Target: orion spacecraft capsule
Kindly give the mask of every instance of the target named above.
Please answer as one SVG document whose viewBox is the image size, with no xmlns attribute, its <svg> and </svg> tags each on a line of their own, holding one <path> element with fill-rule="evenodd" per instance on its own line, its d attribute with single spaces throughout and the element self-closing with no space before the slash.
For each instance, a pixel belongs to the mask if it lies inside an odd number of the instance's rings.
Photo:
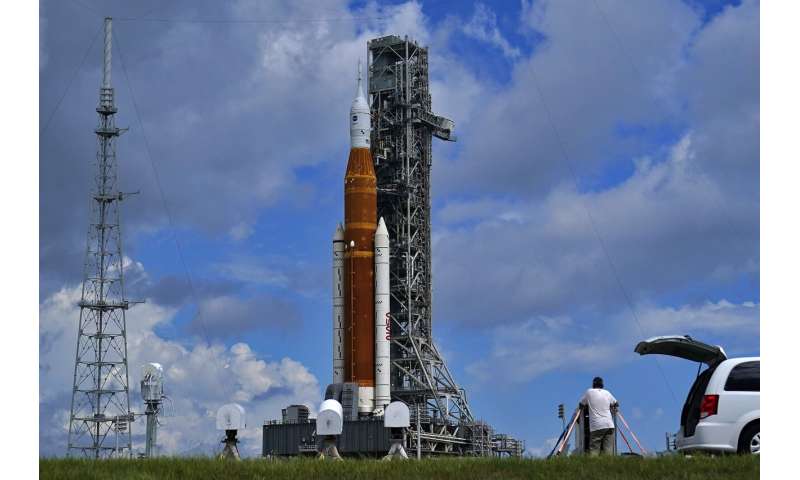
<svg viewBox="0 0 800 480">
<path fill-rule="evenodd" d="M 370 109 L 363 92 L 360 61 L 357 92 L 350 111 L 350 129 L 351 147 L 344 182 L 344 227 L 338 225 L 333 238 L 333 383 L 356 383 L 358 387 L 358 411 L 360 415 L 381 414 L 390 401 L 389 370 L 390 366 L 389 335 L 389 235 L 383 219 L 377 224 L 377 197 L 376 180 L 370 148 Z"/>
</svg>

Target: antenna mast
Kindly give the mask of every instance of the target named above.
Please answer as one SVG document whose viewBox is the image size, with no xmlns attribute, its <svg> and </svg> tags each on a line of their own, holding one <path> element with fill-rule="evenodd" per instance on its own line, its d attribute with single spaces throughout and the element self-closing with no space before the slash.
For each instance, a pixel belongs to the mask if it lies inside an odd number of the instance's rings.
<svg viewBox="0 0 800 480">
<path fill-rule="evenodd" d="M 95 132 L 98 145 L 96 160 L 97 169 L 91 194 L 91 218 L 88 230 L 76 350 L 68 442 L 68 454 L 79 452 L 86 458 L 130 457 L 132 450 L 129 424 L 134 420 L 130 409 L 125 312 L 130 306 L 124 295 L 123 274 L 123 262 L 119 213 L 119 203 L 124 197 L 117 186 L 116 139 L 122 131 L 115 126 L 114 90 L 111 85 L 112 20 L 106 17 L 105 24 L 103 79 L 97 111 L 99 119 Z"/>
<path fill-rule="evenodd" d="M 141 391 L 142 398 L 145 404 L 146 426 L 145 449 L 144 457 L 151 458 L 157 456 L 157 439 L 158 417 L 161 413 L 161 407 L 165 397 L 163 393 L 163 367 L 157 363 L 149 363 L 144 365 L 142 370 Z"/>
</svg>

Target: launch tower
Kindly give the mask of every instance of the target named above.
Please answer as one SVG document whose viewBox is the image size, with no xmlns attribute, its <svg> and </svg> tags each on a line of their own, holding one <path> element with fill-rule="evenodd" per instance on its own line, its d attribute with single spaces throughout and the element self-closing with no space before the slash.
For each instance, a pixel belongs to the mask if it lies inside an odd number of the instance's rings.
<svg viewBox="0 0 800 480">
<path fill-rule="evenodd" d="M 124 295 L 123 280 L 123 264 L 119 212 L 119 204 L 124 196 L 118 189 L 118 182 L 115 143 L 122 130 L 115 126 L 114 90 L 111 85 L 111 18 L 105 18 L 105 33 L 103 79 L 97 111 L 99 120 L 95 133 L 97 137 L 96 171 L 91 199 L 92 209 L 88 232 L 76 350 L 68 442 L 68 454 L 79 453 L 88 458 L 101 458 L 131 455 L 131 440 L 130 423 L 134 418 L 130 409 L 125 312 L 130 306 Z"/>
<path fill-rule="evenodd" d="M 389 230 L 390 246 L 391 340 L 391 396 L 406 403 L 410 409 L 413 426 L 419 414 L 420 425 L 427 425 L 430 431 L 421 434 L 429 450 L 442 449 L 446 451 L 479 432 L 464 431 L 475 426 L 475 422 L 464 391 L 454 380 L 432 338 L 430 176 L 432 161 L 432 137 L 455 142 L 453 121 L 432 113 L 428 71 L 428 50 L 407 37 L 387 36 L 368 41 L 368 90 L 372 123 L 372 148 L 378 191 L 377 205 L 378 217 L 383 217 Z M 480 441 L 475 444 L 470 441 L 470 448 L 492 448 Z"/>
</svg>

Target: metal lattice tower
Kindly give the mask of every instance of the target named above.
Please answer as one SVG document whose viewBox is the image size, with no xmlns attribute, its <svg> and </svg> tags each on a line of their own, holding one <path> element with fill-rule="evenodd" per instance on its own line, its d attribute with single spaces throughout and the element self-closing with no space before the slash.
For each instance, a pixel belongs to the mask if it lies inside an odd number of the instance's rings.
<svg viewBox="0 0 800 480">
<path fill-rule="evenodd" d="M 431 265 L 430 174 L 432 162 L 431 145 L 433 136 L 445 140 L 454 141 L 452 120 L 432 114 L 428 74 L 428 51 L 407 37 L 389 36 L 368 41 L 370 111 L 372 119 L 372 149 L 378 188 L 378 216 L 385 219 L 390 234 L 391 276 L 392 348 L 391 389 L 393 397 L 408 404 L 413 417 L 421 416 L 420 425 L 426 425 L 427 430 L 419 433 L 427 451 L 454 451 L 484 455 L 487 451 L 484 425 L 476 432 L 476 423 L 468 405 L 464 390 L 455 382 L 433 340 L 431 326 Z"/>
<path fill-rule="evenodd" d="M 98 144 L 90 223 L 88 233 L 76 351 L 68 442 L 68 454 L 79 452 L 87 458 L 103 458 L 113 456 L 131 456 L 131 440 L 130 423 L 134 419 L 130 409 L 125 312 L 130 306 L 124 295 L 123 264 L 119 211 L 119 202 L 125 197 L 118 189 L 117 165 L 115 143 L 122 130 L 115 126 L 114 90 L 111 86 L 111 52 L 112 26 L 110 18 L 105 18 L 105 33 L 103 80 L 98 108 L 99 123 L 95 132 Z"/>
</svg>

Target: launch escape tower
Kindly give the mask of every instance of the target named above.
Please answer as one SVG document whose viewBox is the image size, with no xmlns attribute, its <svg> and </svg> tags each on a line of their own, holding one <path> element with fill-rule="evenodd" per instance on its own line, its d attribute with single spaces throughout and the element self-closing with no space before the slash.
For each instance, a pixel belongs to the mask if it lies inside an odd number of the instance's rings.
<svg viewBox="0 0 800 480">
<path fill-rule="evenodd" d="M 432 113 L 428 73 L 428 50 L 407 37 L 387 36 L 368 41 L 369 94 L 372 125 L 372 150 L 377 181 L 378 197 L 377 201 L 378 217 L 386 219 L 390 240 L 391 341 L 391 391 L 393 399 L 401 400 L 409 406 L 413 425 L 418 425 L 422 449 L 431 453 L 492 454 L 492 427 L 475 420 L 468 404 L 465 392 L 454 380 L 432 338 L 430 181 L 432 137 L 455 142 L 453 121 Z"/>
<path fill-rule="evenodd" d="M 114 90 L 111 86 L 111 18 L 105 18 L 105 29 L 103 80 L 97 112 L 100 120 L 95 131 L 98 147 L 96 157 L 97 167 L 91 199 L 91 217 L 88 231 L 76 350 L 68 441 L 68 454 L 80 452 L 86 458 L 101 458 L 131 455 L 131 440 L 130 423 L 134 420 L 130 406 L 125 313 L 129 306 L 124 294 L 122 249 L 119 213 L 119 203 L 126 195 L 118 191 L 116 152 L 116 139 L 122 131 L 115 124 Z"/>
</svg>

